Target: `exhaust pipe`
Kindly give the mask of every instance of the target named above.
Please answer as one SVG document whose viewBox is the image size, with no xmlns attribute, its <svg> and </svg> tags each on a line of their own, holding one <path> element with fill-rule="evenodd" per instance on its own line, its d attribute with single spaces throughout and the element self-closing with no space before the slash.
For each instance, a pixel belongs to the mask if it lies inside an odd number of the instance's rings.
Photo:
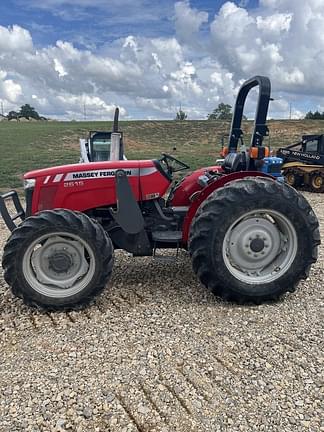
<svg viewBox="0 0 324 432">
<path fill-rule="evenodd" d="M 114 117 L 113 127 L 113 131 L 114 133 L 118 132 L 119 127 L 118 123 L 119 119 L 119 109 L 120 108 L 116 107 Z"/>
</svg>

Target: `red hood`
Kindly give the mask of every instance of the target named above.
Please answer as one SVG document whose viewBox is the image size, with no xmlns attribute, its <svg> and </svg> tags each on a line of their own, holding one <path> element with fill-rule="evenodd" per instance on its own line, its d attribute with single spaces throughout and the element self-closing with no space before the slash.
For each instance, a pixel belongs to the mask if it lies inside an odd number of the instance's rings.
<svg viewBox="0 0 324 432">
<path fill-rule="evenodd" d="M 51 176 L 59 174 L 64 174 L 69 172 L 80 171 L 80 170 L 85 171 L 97 170 L 106 169 L 116 169 L 139 168 L 152 167 L 153 163 L 152 160 L 138 160 L 128 161 L 123 160 L 121 161 L 110 161 L 96 162 L 80 164 L 74 164 L 59 166 L 36 170 L 30 171 L 24 175 L 24 179 L 28 179 L 47 176 Z"/>
</svg>

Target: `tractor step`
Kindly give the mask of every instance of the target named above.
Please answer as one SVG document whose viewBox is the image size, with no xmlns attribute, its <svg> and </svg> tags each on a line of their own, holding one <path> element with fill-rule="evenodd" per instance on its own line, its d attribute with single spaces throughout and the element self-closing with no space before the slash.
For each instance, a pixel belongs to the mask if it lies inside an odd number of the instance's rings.
<svg viewBox="0 0 324 432">
<path fill-rule="evenodd" d="M 178 255 L 174 256 L 170 255 L 153 255 L 153 259 L 158 262 L 163 263 L 171 263 L 176 261 Z"/>
<path fill-rule="evenodd" d="M 154 242 L 161 243 L 176 243 L 174 244 L 180 243 L 180 242 L 182 238 L 182 231 L 155 231 L 153 232 L 152 233 L 152 238 Z"/>
<path fill-rule="evenodd" d="M 152 238 L 154 242 L 153 257 L 156 260 L 161 262 L 168 263 L 176 261 L 178 257 L 179 246 L 182 239 L 182 231 L 153 231 L 152 234 Z M 161 247 L 162 248 L 174 247 L 176 244 L 176 256 L 162 255 L 157 255 L 156 252 L 157 248 Z"/>
</svg>

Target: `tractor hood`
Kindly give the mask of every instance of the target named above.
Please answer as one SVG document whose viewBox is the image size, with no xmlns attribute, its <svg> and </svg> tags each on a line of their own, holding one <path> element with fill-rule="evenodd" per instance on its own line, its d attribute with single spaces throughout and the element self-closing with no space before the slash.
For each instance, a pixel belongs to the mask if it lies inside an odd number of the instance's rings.
<svg viewBox="0 0 324 432">
<path fill-rule="evenodd" d="M 120 161 L 112 161 L 94 162 L 86 164 L 74 164 L 59 166 L 52 167 L 43 169 L 35 170 L 28 172 L 24 175 L 24 180 L 31 179 L 36 179 L 42 177 L 48 178 L 49 180 L 53 177 L 61 179 L 71 173 L 79 173 L 81 179 L 84 175 L 84 177 L 94 177 L 96 172 L 101 171 L 105 172 L 108 171 L 122 169 L 131 169 L 148 168 L 153 166 L 153 161 L 149 160 L 143 160 L 127 161 L 124 160 Z"/>
<path fill-rule="evenodd" d="M 126 174 L 136 200 L 141 201 L 163 196 L 170 184 L 170 180 L 166 176 L 158 162 L 153 160 L 122 160 L 120 161 L 106 161 L 67 165 L 32 171 L 25 174 L 24 179 L 25 187 L 32 195 L 32 207 L 31 214 L 48 209 L 63 208 L 80 211 L 84 211 L 105 206 L 113 206 L 117 203 L 115 175 L 118 170 L 123 170 Z"/>
</svg>

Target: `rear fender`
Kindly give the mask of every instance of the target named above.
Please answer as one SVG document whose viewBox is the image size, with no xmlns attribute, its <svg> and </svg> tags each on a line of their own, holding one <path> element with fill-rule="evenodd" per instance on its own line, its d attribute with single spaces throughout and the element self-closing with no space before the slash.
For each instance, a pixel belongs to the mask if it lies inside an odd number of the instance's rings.
<svg viewBox="0 0 324 432">
<path fill-rule="evenodd" d="M 242 179 L 246 177 L 267 177 L 273 179 L 275 182 L 275 179 L 271 176 L 261 172 L 251 171 L 242 171 L 225 175 L 217 179 L 206 187 L 202 191 L 196 200 L 192 203 L 184 220 L 183 227 L 183 232 L 182 241 L 185 246 L 188 242 L 190 229 L 192 221 L 195 216 L 197 211 L 200 206 L 208 197 L 211 193 L 218 189 L 235 180 Z"/>
</svg>

